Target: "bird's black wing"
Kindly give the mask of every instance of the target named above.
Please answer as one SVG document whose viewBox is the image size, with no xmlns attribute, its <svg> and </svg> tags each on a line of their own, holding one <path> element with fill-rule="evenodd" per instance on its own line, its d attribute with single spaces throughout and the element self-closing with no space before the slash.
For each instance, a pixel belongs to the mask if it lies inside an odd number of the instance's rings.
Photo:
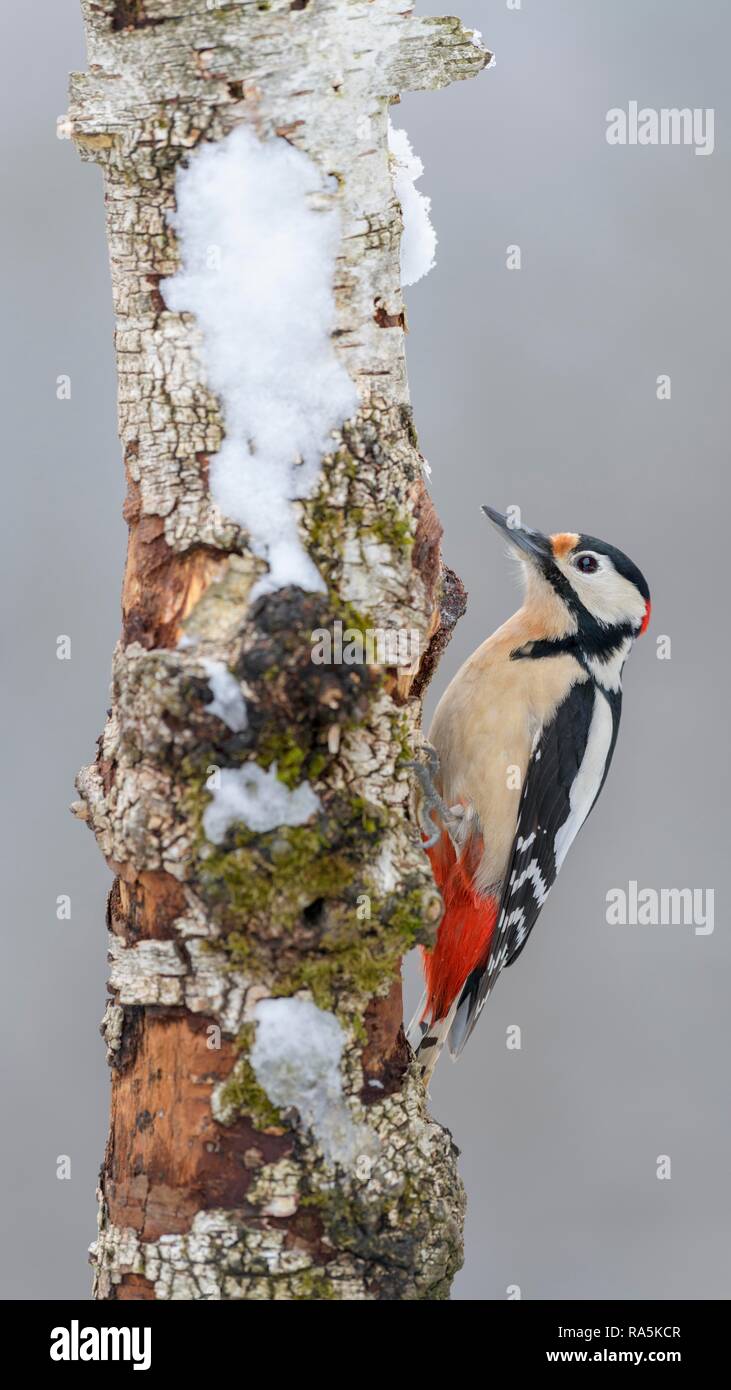
<svg viewBox="0 0 731 1390">
<path fill-rule="evenodd" d="M 510 965 L 520 953 L 548 895 L 569 844 L 590 811 L 601 788 L 614 749 L 619 717 L 619 700 L 609 702 L 591 679 L 574 685 L 549 722 L 536 737 L 526 773 L 507 873 L 503 882 L 498 920 L 487 964 L 474 970 L 465 982 L 449 1036 L 450 1051 L 456 1056 L 462 1049 L 504 965 Z M 583 777 L 579 776 L 592 734 L 592 744 Z"/>
</svg>

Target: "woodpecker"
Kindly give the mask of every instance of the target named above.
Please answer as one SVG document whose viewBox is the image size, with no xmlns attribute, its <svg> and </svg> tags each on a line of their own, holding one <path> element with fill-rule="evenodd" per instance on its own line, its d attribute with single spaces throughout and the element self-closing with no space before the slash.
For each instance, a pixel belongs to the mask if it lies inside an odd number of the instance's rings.
<svg viewBox="0 0 731 1390">
<path fill-rule="evenodd" d="M 434 947 L 422 951 L 426 990 L 408 1034 L 427 1082 L 444 1043 L 455 1059 L 462 1051 L 503 967 L 512 964 L 522 951 L 568 851 L 602 789 L 615 748 L 621 712 L 623 666 L 635 640 L 648 627 L 651 607 L 649 587 L 637 566 L 616 547 L 588 535 L 568 532 L 549 535 L 513 524 L 498 511 L 482 508 L 519 560 L 524 586 L 524 604 L 461 667 L 439 702 L 429 733 L 430 762 L 416 767 L 422 789 L 420 813 L 424 842 L 445 907 Z"/>
</svg>

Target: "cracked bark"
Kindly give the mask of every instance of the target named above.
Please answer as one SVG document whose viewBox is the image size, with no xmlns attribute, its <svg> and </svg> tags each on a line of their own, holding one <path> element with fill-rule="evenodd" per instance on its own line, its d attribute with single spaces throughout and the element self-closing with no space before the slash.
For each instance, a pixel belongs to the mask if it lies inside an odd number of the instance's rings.
<svg viewBox="0 0 731 1390">
<path fill-rule="evenodd" d="M 479 72 L 489 55 L 455 19 L 418 19 L 398 0 L 244 0 L 212 6 L 204 0 L 82 0 L 90 69 L 72 76 L 67 132 L 104 173 L 119 379 L 119 426 L 128 481 L 129 546 L 123 592 L 123 631 L 113 662 L 112 705 L 94 763 L 79 774 L 77 813 L 89 823 L 116 877 L 109 901 L 110 997 L 102 1026 L 112 1071 L 111 1128 L 100 1181 L 99 1235 L 92 1249 L 96 1296 L 105 1299 L 428 1299 L 446 1297 L 461 1256 L 463 1197 L 451 1137 L 429 1117 L 401 1029 L 400 957 L 415 943 L 431 941 L 441 908 L 418 837 L 406 762 L 419 743 L 420 697 L 465 602 L 459 580 L 441 567 L 439 525 L 427 494 L 410 408 L 404 356 L 405 314 L 399 279 L 400 209 L 393 192 L 387 147 L 387 110 L 401 91 L 436 88 Z M 178 268 L 178 250 L 167 218 L 174 204 L 176 166 L 203 140 L 220 140 L 243 121 L 263 138 L 285 137 L 336 179 L 343 234 L 336 273 L 336 350 L 358 389 L 361 409 L 334 440 L 314 496 L 296 505 L 302 538 L 327 584 L 326 595 L 287 588 L 251 601 L 251 589 L 262 568 L 244 531 L 221 515 L 208 493 L 207 468 L 224 435 L 219 403 L 202 381 L 195 320 L 167 310 L 159 283 Z M 257 1001 L 294 992 L 335 1013 L 348 1039 L 342 1067 L 346 1104 L 373 1138 L 375 1158 L 351 1171 L 333 1170 L 295 1112 L 278 1113 L 258 1085 L 248 1058 Z M 210 767 L 276 764 L 290 787 L 309 780 L 323 808 L 314 822 L 256 835 L 241 825 L 212 846 L 201 829 Z M 418 631 L 423 655 L 416 673 L 371 666 L 316 666 L 310 659 L 310 633 L 338 621 L 360 628 Z M 247 729 L 233 734 L 209 709 L 211 695 L 201 657 L 224 661 L 240 682 L 250 712 Z"/>
</svg>

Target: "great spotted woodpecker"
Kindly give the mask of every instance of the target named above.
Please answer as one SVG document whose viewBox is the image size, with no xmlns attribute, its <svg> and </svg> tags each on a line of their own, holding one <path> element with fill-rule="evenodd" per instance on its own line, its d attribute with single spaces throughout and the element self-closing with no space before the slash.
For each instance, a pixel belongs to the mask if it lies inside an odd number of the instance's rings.
<svg viewBox="0 0 731 1390">
<path fill-rule="evenodd" d="M 503 967 L 513 963 L 522 950 L 572 842 L 601 792 L 613 754 L 620 720 L 622 668 L 635 639 L 647 629 L 651 606 L 648 586 L 641 572 L 620 550 L 593 537 L 572 532 L 548 536 L 511 523 L 488 506 L 482 509 L 504 536 L 521 562 L 525 589 L 523 606 L 467 659 L 440 700 L 428 736 L 434 764 L 417 768 L 422 786 L 421 813 L 425 844 L 445 906 L 434 949 L 423 951 L 426 995 L 408 1033 L 427 1081 L 445 1041 L 454 1058 L 461 1052 Z"/>
</svg>

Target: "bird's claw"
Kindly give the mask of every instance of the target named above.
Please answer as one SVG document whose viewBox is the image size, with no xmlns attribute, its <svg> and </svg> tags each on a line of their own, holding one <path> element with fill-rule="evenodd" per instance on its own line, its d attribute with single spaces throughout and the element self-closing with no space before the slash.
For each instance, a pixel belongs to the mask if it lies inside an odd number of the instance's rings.
<svg viewBox="0 0 731 1390">
<path fill-rule="evenodd" d="M 442 828 L 433 821 L 433 813 L 430 811 L 420 818 L 420 827 L 423 837 L 427 834 L 427 826 L 431 828 L 432 833 L 426 838 L 422 839 L 422 847 L 426 852 L 435 846 L 441 837 L 442 833 Z"/>
<path fill-rule="evenodd" d="M 435 749 L 430 745 L 424 745 L 425 762 L 411 761 L 406 765 L 412 768 L 421 786 L 422 796 L 418 811 L 420 828 L 423 836 L 422 846 L 426 851 L 436 846 L 445 828 L 456 848 L 458 835 L 463 822 L 464 807 L 460 805 L 448 807 L 436 788 L 434 779 L 439 770 L 439 760 Z M 437 824 L 433 817 L 436 813 L 440 818 L 442 825 Z"/>
</svg>

